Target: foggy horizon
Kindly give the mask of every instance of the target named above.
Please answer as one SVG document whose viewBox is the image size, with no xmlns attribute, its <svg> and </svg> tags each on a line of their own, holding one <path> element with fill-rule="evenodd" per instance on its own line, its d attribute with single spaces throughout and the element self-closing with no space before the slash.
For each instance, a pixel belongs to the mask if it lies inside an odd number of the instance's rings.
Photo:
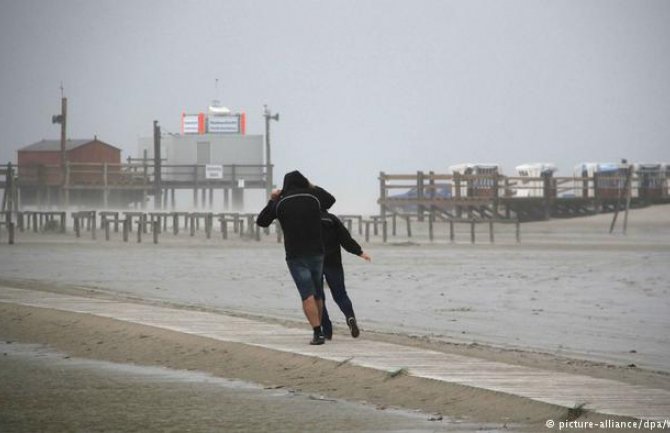
<svg viewBox="0 0 670 433">
<path fill-rule="evenodd" d="M 0 125 L 5 133 L 0 146 L 0 163 L 16 162 L 16 150 L 43 139 L 58 139 L 61 128 L 51 123 L 51 116 L 60 112 L 61 81 L 68 101 L 68 138 L 97 138 L 122 150 L 122 160 L 137 156 L 138 138 L 152 136 L 152 122 L 157 119 L 165 133 L 179 133 L 181 113 L 205 112 L 213 98 L 235 111 L 247 112 L 247 134 L 264 134 L 263 105 L 281 117 L 270 125 L 275 184 L 280 184 L 284 172 L 296 169 L 337 196 L 336 212 L 375 212 L 379 173 L 412 173 L 419 170 L 445 173 L 450 165 L 468 162 L 500 163 L 504 174 L 512 174 L 516 165 L 532 162 L 554 162 L 560 176 L 571 176 L 574 165 L 583 162 L 670 162 L 670 3 L 662 0 L 628 1 L 421 1 L 410 4 L 377 0 L 354 2 L 293 1 L 289 2 L 155 1 L 86 2 L 81 0 L 54 2 L 0 0 L 0 92 L 4 101 L 0 110 Z M 258 193 L 246 206 L 264 205 L 264 194 Z"/>
</svg>

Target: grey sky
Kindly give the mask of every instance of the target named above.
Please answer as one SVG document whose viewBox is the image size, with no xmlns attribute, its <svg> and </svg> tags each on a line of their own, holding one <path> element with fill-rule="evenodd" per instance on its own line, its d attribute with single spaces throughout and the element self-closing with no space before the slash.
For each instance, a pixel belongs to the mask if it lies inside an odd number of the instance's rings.
<svg viewBox="0 0 670 433">
<path fill-rule="evenodd" d="M 273 126 L 273 157 L 280 182 L 283 171 L 297 168 L 338 196 L 338 211 L 375 211 L 378 172 L 446 171 L 447 166 L 463 162 L 500 162 L 507 174 L 519 163 L 541 161 L 557 163 L 560 175 L 571 175 L 573 165 L 585 161 L 617 161 L 623 157 L 642 162 L 670 160 L 670 0 L 478 1 L 170 1 L 0 0 L 0 129 L 0 161 L 16 160 L 16 149 L 44 138 L 57 138 L 60 130 L 49 120 L 60 108 L 60 81 L 69 100 L 69 137 L 98 137 L 125 150 L 123 156 L 135 155 L 138 136 L 149 136 L 154 118 L 169 132 L 179 132 L 180 113 L 204 111 L 215 94 L 214 78 L 219 78 L 219 96 L 225 106 L 248 113 L 248 133 L 263 133 L 262 107 L 265 102 L 282 116 Z"/>
</svg>

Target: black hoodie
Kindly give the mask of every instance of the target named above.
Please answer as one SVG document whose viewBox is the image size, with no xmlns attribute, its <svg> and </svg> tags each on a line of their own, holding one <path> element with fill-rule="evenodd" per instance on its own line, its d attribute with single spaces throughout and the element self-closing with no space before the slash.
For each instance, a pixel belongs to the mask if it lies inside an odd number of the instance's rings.
<svg viewBox="0 0 670 433">
<path fill-rule="evenodd" d="M 267 227 L 273 222 L 275 218 L 279 220 L 284 234 L 284 243 L 287 259 L 320 255 L 324 254 L 321 229 L 321 212 L 330 208 L 335 203 L 335 198 L 329 193 L 321 188 L 314 186 L 310 186 L 309 182 L 298 170 L 285 174 L 281 196 L 276 200 L 270 200 L 266 206 L 259 214 L 256 223 L 262 227 Z"/>
<path fill-rule="evenodd" d="M 350 233 L 341 221 L 334 215 L 324 211 L 321 218 L 322 224 L 322 233 L 325 252 L 324 263 L 324 267 L 342 267 L 341 246 L 349 253 L 359 256 L 363 253 L 361 246 L 352 238 Z"/>
</svg>

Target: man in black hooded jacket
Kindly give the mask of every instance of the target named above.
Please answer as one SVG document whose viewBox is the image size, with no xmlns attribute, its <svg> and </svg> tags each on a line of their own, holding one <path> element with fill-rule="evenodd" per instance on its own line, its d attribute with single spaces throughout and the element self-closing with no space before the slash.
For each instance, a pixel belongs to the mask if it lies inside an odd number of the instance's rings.
<svg viewBox="0 0 670 433">
<path fill-rule="evenodd" d="M 284 243 L 287 264 L 302 299 L 303 310 L 315 334 L 309 344 L 317 345 L 325 343 L 325 339 L 321 326 L 321 312 L 323 305 L 323 267 L 324 251 L 321 228 L 321 211 L 329 209 L 335 203 L 335 198 L 328 192 L 310 183 L 298 170 L 285 174 L 282 190 L 274 190 L 268 203 L 258 216 L 256 223 L 262 227 L 268 227 L 275 219 L 279 220 L 284 236 Z"/>
</svg>

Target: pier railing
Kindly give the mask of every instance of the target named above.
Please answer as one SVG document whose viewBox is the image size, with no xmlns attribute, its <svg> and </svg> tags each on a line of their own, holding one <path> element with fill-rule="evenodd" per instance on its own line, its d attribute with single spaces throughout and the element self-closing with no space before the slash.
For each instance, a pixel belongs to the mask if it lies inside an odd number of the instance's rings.
<svg viewBox="0 0 670 433">
<path fill-rule="evenodd" d="M 54 186 L 75 187 L 98 186 L 121 187 L 133 186 L 139 188 L 153 186 L 157 174 L 154 163 L 125 163 L 121 164 L 107 163 L 88 163 L 68 162 L 64 169 L 59 165 L 18 165 L 18 181 L 21 186 Z M 192 185 L 206 183 L 235 183 L 241 180 L 261 183 L 266 181 L 269 171 L 266 165 L 237 164 L 223 165 L 222 177 L 217 179 L 208 179 L 206 175 L 206 165 L 202 164 L 181 165 L 169 164 L 161 164 L 160 177 L 161 183 L 169 186 L 174 185 Z"/>
<path fill-rule="evenodd" d="M 534 219 L 585 213 L 606 210 L 618 206 L 624 198 L 630 197 L 635 205 L 670 202 L 670 181 L 666 178 L 659 178 L 651 182 L 646 178 L 633 174 L 627 185 L 626 175 L 620 172 L 616 174 L 599 174 L 589 177 L 574 176 L 568 177 L 530 177 L 495 175 L 478 175 L 442 174 L 420 171 L 413 174 L 388 174 L 381 172 L 379 178 L 379 197 L 380 215 L 391 213 L 414 213 L 422 220 L 426 213 L 436 213 L 443 219 L 461 218 L 466 211 L 471 219 L 474 215 L 483 218 L 511 218 Z"/>
</svg>

